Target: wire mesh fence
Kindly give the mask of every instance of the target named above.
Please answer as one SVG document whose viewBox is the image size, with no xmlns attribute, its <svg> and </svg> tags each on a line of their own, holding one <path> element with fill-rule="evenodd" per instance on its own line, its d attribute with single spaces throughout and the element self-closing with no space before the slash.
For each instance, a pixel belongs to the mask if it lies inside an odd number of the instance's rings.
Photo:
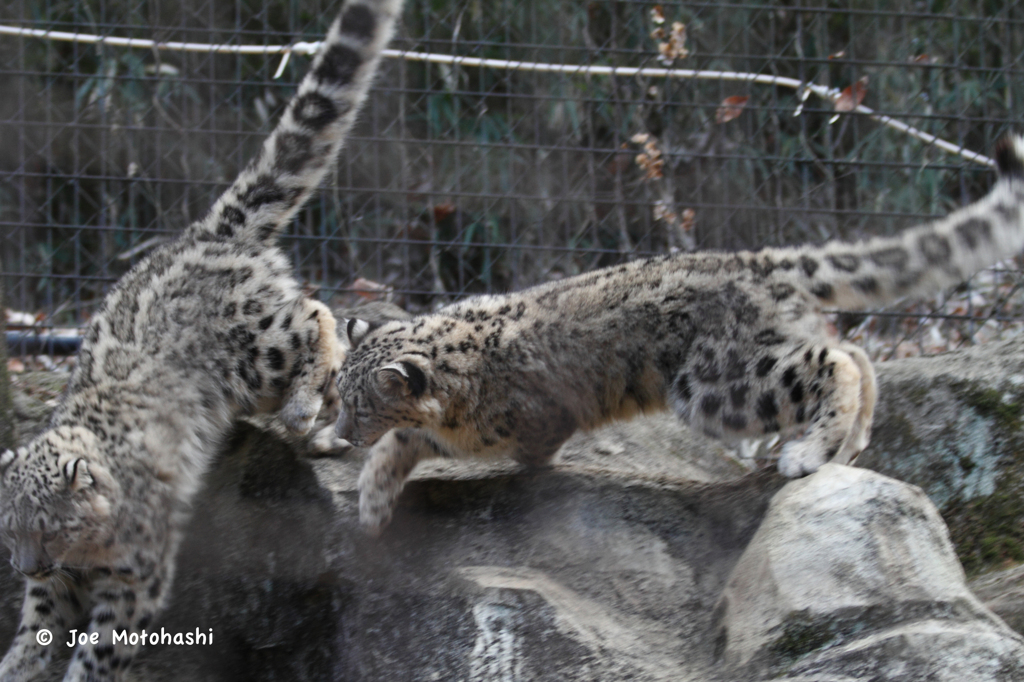
<svg viewBox="0 0 1024 682">
<path fill-rule="evenodd" d="M 324 192 L 297 218 L 286 239 L 298 276 L 331 302 L 348 302 L 358 289 L 380 289 L 411 310 L 428 309 L 472 293 L 517 288 L 651 253 L 709 248 L 733 249 L 888 234 L 976 199 L 991 183 L 992 169 L 946 152 L 799 90 L 746 82 L 530 71 L 418 62 L 388 58 L 359 125 Z M 293 54 L 275 80 L 282 56 L 174 52 L 4 35 L 0 37 L 0 220 L 6 305 L 48 325 L 80 326 L 118 277 L 154 247 L 203 214 L 256 150 L 309 65 L 307 57 Z M 841 89 L 875 109 L 967 149 L 985 152 L 1014 124 L 1024 84 L 1024 8 L 1020 2 L 983 0 L 896 2 L 668 2 L 408 0 L 397 48 L 431 53 L 587 66 L 661 66 L 768 74 Z M 99 35 L 219 44 L 276 45 L 320 39 L 337 8 L 325 0 L 178 1 L 114 0 L 0 0 L 0 24 Z M 1017 330 L 1022 306 L 1016 268 L 1002 266 L 939 303 L 908 305 L 871 317 L 838 315 L 837 326 L 882 357 L 948 347 Z"/>
</svg>

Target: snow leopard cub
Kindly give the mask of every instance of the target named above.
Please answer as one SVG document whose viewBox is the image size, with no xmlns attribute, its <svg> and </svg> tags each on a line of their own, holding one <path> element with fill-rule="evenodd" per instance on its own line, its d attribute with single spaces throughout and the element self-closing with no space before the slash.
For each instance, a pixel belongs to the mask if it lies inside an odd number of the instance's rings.
<svg viewBox="0 0 1024 682">
<path fill-rule="evenodd" d="M 258 155 L 204 218 L 188 227 L 178 239 L 151 254 L 121 279 L 90 322 L 74 373 L 47 430 L 25 447 L 0 454 L 0 527 L 14 567 L 27 578 L 20 625 L 0 668 L 3 682 L 25 681 L 41 673 L 72 628 L 94 638 L 75 649 L 64 680 L 121 680 L 137 648 L 113 637 L 113 632 L 142 633 L 165 604 L 174 571 L 174 560 L 191 501 L 212 458 L 237 417 L 279 409 L 286 427 L 301 434 L 312 426 L 340 359 L 334 319 L 325 305 L 305 298 L 293 276 L 290 262 L 276 244 L 280 232 L 320 183 L 354 122 L 400 10 L 401 0 L 348 0 L 280 122 Z M 42 629 L 52 631 L 55 645 L 39 646 L 35 636 Z"/>
<path fill-rule="evenodd" d="M 692 427 L 714 437 L 739 438 L 805 428 L 803 437 L 786 444 L 777 467 L 786 477 L 810 474 L 829 460 L 849 464 L 868 444 L 876 393 L 875 374 L 867 357 L 859 348 L 833 339 L 821 314 L 822 306 L 861 310 L 946 287 L 1024 248 L 1021 209 L 1024 196 L 1024 140 L 1015 136 L 997 149 L 1001 178 L 988 196 L 944 219 L 907 230 L 898 237 L 751 252 L 678 254 L 640 260 L 508 294 L 473 297 L 409 321 L 373 325 L 353 318 L 346 324 L 352 347 L 338 378 L 342 407 L 335 434 L 357 445 L 374 445 L 359 481 L 361 522 L 373 534 L 386 526 L 407 476 L 424 458 L 509 456 L 529 466 L 546 463 L 573 432 L 647 412 L 671 409 Z"/>
</svg>

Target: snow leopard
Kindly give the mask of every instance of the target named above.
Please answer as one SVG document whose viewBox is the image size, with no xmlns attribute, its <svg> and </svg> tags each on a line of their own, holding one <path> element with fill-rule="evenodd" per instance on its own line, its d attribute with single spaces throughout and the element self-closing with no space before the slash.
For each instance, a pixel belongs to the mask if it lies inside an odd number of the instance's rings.
<svg viewBox="0 0 1024 682">
<path fill-rule="evenodd" d="M 111 290 L 87 325 L 77 365 L 45 431 L 23 447 L 0 454 L 0 528 L 14 568 L 25 577 L 26 588 L 20 623 L 0 669 L 3 682 L 27 680 L 41 674 L 72 629 L 86 641 L 75 647 L 64 680 L 121 680 L 137 649 L 122 636 L 150 630 L 169 595 L 178 547 L 191 502 L 213 458 L 238 418 L 277 410 L 289 430 L 300 434 L 311 429 L 342 358 L 333 316 L 325 305 L 304 295 L 277 238 L 326 174 L 354 123 L 400 11 L 402 0 L 347 0 L 280 121 L 255 157 L 206 215 L 135 266 Z M 41 646 L 36 638 L 45 629 L 53 635 L 53 645 Z"/>
<path fill-rule="evenodd" d="M 778 433 L 791 438 L 781 451 L 777 470 L 791 478 L 812 473 L 827 461 L 850 463 L 868 445 L 877 390 L 873 366 L 860 347 L 836 339 L 821 311 L 827 309 L 866 310 L 961 282 L 974 272 L 1019 252 L 1024 246 L 1021 211 L 1024 188 L 1024 137 L 1009 137 L 996 147 L 1000 178 L 986 197 L 940 220 L 907 229 L 898 236 L 753 251 L 679 253 L 641 259 L 544 284 L 515 293 L 468 298 L 411 320 L 371 324 L 353 317 L 345 325 L 351 349 L 337 379 L 342 404 L 335 435 L 356 445 L 373 446 L 359 480 L 361 524 L 373 535 L 387 526 L 406 478 L 421 459 L 443 457 L 510 457 L 529 466 L 545 465 L 573 432 L 655 411 L 670 410 L 695 430 L 716 438 L 734 439 Z"/>
</svg>

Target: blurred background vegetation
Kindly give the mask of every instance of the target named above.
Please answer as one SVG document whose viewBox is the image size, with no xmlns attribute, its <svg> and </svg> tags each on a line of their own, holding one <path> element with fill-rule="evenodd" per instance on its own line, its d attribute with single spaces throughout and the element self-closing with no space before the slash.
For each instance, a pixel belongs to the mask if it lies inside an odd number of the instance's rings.
<svg viewBox="0 0 1024 682">
<path fill-rule="evenodd" d="M 980 197 L 992 181 L 992 172 L 855 114 L 834 115 L 832 104 L 811 96 L 797 117 L 798 92 L 780 87 L 727 82 L 548 74 L 434 65 L 388 59 L 357 131 L 326 189 L 297 220 L 287 240 L 299 276 L 328 300 L 345 299 L 358 277 L 391 289 L 395 301 L 420 311 L 472 292 L 507 290 L 666 249 L 745 248 L 889 233 Z M 61 324 L 80 325 L 115 279 L 154 246 L 203 214 L 261 143 L 307 68 L 308 59 L 296 56 L 274 81 L 280 58 L 161 52 L 0 36 L 0 246 L 8 306 Z M 866 105 L 972 150 L 985 153 L 1021 116 L 1024 10 L 1018 2 L 992 0 L 900 1 L 649 2 L 589 0 L 407 0 L 403 27 L 394 47 L 450 54 L 585 65 L 662 66 L 655 29 L 685 24 L 687 53 L 674 66 L 773 74 L 844 89 L 867 76 Z M 88 33 L 210 43 L 279 44 L 320 38 L 338 7 L 324 0 L 0 0 L 0 24 Z M 720 106 L 728 98 L 748 98 L 736 117 L 721 121 Z"/>
</svg>

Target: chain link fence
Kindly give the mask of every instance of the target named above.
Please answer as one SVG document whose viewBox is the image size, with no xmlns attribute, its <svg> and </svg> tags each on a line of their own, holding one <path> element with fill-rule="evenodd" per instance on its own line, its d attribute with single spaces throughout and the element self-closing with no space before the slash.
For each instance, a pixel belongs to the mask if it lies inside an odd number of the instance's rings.
<svg viewBox="0 0 1024 682">
<path fill-rule="evenodd" d="M 328 302 L 349 303 L 361 295 L 384 295 L 417 312 L 475 293 L 509 290 L 666 250 L 733 249 L 888 234 L 981 197 L 992 181 L 992 170 L 799 89 L 734 80 L 605 75 L 586 67 L 666 67 L 764 74 L 835 88 L 853 100 L 966 149 L 986 153 L 1018 120 L 1024 87 L 1024 8 L 1020 2 L 984 0 L 895 2 L 647 2 L 586 0 L 408 0 L 395 49 L 583 67 L 561 73 L 387 59 L 364 114 L 329 183 L 295 222 L 285 240 L 299 277 Z M 0 34 L 0 244 L 7 308 L 31 314 L 36 325 L 80 327 L 122 273 L 205 211 L 255 152 L 308 67 L 309 57 L 292 54 L 276 79 L 282 56 L 177 52 Z M 282 45 L 321 38 L 338 7 L 323 0 L 88 0 L 0 0 L 0 25 L 110 36 L 232 45 Z M 936 303 L 903 305 L 878 316 L 836 315 L 837 326 L 880 358 L 944 348 L 1016 332 L 1022 307 L 1017 273 L 1011 262 Z"/>
</svg>

